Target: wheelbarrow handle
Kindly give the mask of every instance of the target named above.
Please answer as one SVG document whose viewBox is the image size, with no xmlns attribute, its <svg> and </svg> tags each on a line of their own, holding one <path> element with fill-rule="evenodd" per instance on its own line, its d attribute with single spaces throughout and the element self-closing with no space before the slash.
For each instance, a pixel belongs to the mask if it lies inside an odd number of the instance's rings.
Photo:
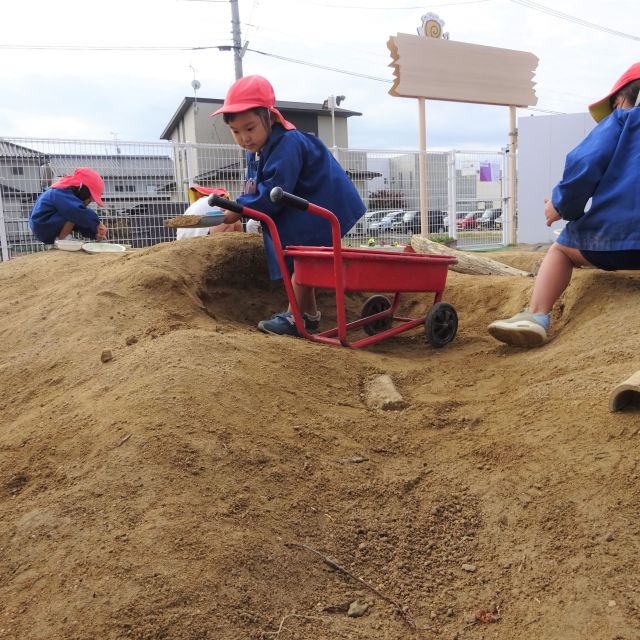
<svg viewBox="0 0 640 640">
<path fill-rule="evenodd" d="M 208 202 L 209 206 L 213 207 L 217 207 L 237 213 L 242 214 L 243 212 L 243 206 L 236 202 L 228 200 L 219 196 L 215 194 L 209 195 Z"/>
<path fill-rule="evenodd" d="M 270 193 L 270 199 L 275 203 L 282 201 L 285 204 L 301 210 L 307 210 L 309 207 L 309 202 L 301 197 L 286 192 L 280 187 L 274 187 Z"/>
</svg>

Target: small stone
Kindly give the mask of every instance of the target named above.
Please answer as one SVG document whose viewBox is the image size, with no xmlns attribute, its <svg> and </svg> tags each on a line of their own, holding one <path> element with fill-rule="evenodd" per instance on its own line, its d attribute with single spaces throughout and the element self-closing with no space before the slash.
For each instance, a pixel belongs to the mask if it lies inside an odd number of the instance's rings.
<svg viewBox="0 0 640 640">
<path fill-rule="evenodd" d="M 390 376 L 385 374 L 376 376 L 372 378 L 367 382 L 365 390 L 365 403 L 369 408 L 390 411 L 397 411 L 407 408 L 408 404 L 397 390 Z"/>
<path fill-rule="evenodd" d="M 352 617 L 362 617 L 367 611 L 369 607 L 368 603 L 358 601 L 354 601 L 349 604 L 349 608 L 347 612 L 347 616 Z"/>
<path fill-rule="evenodd" d="M 606 542 L 610 542 L 614 540 L 614 535 L 611 533 L 607 533 L 604 539 Z"/>
<path fill-rule="evenodd" d="M 476 572 L 477 568 L 474 564 L 463 564 L 461 567 L 464 571 L 472 573 Z"/>
<path fill-rule="evenodd" d="M 101 362 L 104 363 L 111 361 L 113 357 L 111 350 L 106 349 L 102 351 L 101 356 Z"/>
<path fill-rule="evenodd" d="M 608 603 L 608 607 L 612 608 L 616 607 L 616 603 L 617 604 L 615 600 L 610 600 Z"/>
<path fill-rule="evenodd" d="M 130 346 L 138 342 L 138 338 L 136 336 L 132 335 L 133 336 L 128 336 L 126 339 L 126 345 L 129 346 Z"/>
</svg>

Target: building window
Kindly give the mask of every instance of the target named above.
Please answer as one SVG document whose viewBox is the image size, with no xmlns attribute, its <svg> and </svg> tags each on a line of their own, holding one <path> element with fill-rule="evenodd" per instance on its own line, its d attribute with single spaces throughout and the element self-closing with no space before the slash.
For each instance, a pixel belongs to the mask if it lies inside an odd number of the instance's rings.
<svg viewBox="0 0 640 640">
<path fill-rule="evenodd" d="M 12 175 L 24 175 L 24 168 L 22 167 L 12 167 Z"/>
<path fill-rule="evenodd" d="M 114 187 L 114 191 L 117 192 L 123 193 L 124 192 L 134 192 L 135 190 L 135 185 L 115 185 Z"/>
</svg>

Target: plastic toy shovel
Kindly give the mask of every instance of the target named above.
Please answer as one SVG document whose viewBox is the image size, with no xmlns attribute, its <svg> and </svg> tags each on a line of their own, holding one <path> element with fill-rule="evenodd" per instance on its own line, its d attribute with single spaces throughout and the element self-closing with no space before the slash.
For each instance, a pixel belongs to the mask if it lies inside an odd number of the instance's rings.
<svg viewBox="0 0 640 640">
<path fill-rule="evenodd" d="M 167 228 L 195 228 L 210 227 L 219 225 L 223 223 L 225 214 L 223 213 L 215 213 L 217 214 L 195 215 L 183 215 L 172 218 L 164 222 L 164 226 Z"/>
</svg>

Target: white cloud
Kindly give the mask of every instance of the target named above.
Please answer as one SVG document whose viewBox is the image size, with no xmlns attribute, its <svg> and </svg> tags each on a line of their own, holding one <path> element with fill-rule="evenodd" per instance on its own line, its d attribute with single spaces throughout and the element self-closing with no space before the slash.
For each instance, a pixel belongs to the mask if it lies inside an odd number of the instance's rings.
<svg viewBox="0 0 640 640">
<path fill-rule="evenodd" d="M 387 39 L 399 32 L 414 33 L 427 9 L 440 15 L 452 40 L 529 51 L 540 57 L 536 78 L 539 108 L 564 112 L 585 112 L 587 104 L 603 96 L 626 67 L 638 60 L 637 42 L 598 31 L 527 8 L 509 0 L 437 3 L 418 9 L 387 8 L 394 4 L 385 0 L 239 0 L 243 36 L 252 49 L 391 80 Z M 233 54 L 214 49 L 197 51 L 72 51 L 13 50 L 0 48 L 0 81 L 3 87 L 0 103 L 0 136 L 41 136 L 107 139 L 116 131 L 122 140 L 156 140 L 185 95 L 193 95 L 190 83 L 195 75 L 202 85 L 198 95 L 221 99 L 234 79 Z M 186 0 L 159 0 L 144 2 L 113 0 L 95 17 L 80 0 L 24 0 L 3 5 L 3 24 L 14 27 L 5 31 L 4 44 L 132 46 L 212 46 L 231 43 L 230 4 L 225 2 L 194 2 Z M 364 114 L 350 119 L 350 144 L 360 148 L 417 148 L 418 115 L 416 101 L 387 95 L 391 83 L 361 78 L 289 62 L 247 51 L 243 62 L 245 74 L 259 73 L 271 79 L 279 99 L 321 103 L 330 94 L 346 94 L 344 107 Z M 508 109 L 427 101 L 427 144 L 439 147 L 503 146 L 507 143 Z M 640 24 L 640 4 L 635 0 L 621 0 L 604 3 L 594 0 L 559 0 L 546 4 L 555 10 L 627 33 Z"/>
</svg>

